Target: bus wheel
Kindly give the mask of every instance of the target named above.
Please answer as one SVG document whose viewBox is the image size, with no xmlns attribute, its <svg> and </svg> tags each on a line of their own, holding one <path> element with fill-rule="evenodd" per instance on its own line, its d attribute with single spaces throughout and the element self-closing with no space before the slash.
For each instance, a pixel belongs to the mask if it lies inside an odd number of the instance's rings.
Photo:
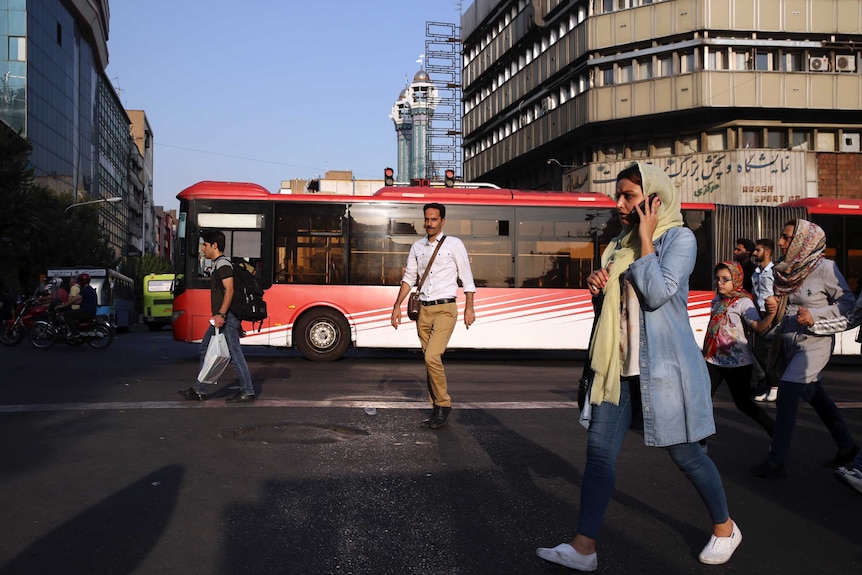
<svg viewBox="0 0 862 575">
<path fill-rule="evenodd" d="M 350 346 L 350 328 L 345 318 L 339 312 L 325 309 L 323 310 L 311 311 L 302 316 L 296 323 L 293 330 L 295 346 L 306 359 L 313 361 L 335 361 L 344 355 Z"/>
</svg>

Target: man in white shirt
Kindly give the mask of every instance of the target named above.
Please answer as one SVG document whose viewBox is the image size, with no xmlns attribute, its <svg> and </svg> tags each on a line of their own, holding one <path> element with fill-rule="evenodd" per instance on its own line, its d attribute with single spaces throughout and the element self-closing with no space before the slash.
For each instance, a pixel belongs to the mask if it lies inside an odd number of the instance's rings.
<svg viewBox="0 0 862 575">
<path fill-rule="evenodd" d="M 766 314 L 765 299 L 773 295 L 774 280 L 773 271 L 774 264 L 772 258 L 774 251 L 774 241 L 768 238 L 762 238 L 755 241 L 755 248 L 752 253 L 752 260 L 758 265 L 752 276 L 752 292 L 756 305 L 762 316 Z M 771 335 L 767 332 L 766 334 L 758 335 L 753 338 L 753 351 L 757 361 L 753 370 L 752 374 L 756 381 L 755 394 L 755 401 L 775 401 L 777 397 L 778 383 L 776 375 L 767 373 L 761 367 L 766 364 L 771 343 Z"/>
<path fill-rule="evenodd" d="M 432 415 L 421 423 L 435 430 L 446 425 L 451 409 L 451 403 L 442 358 L 457 321 L 458 312 L 456 300 L 459 279 L 465 294 L 464 324 L 468 329 L 475 320 L 474 304 L 475 286 L 466 249 L 462 241 L 456 237 L 446 236 L 420 289 L 420 313 L 416 323 L 417 331 L 424 354 L 428 389 L 433 408 Z M 446 207 L 438 202 L 424 205 L 424 225 L 427 236 L 413 244 L 409 253 L 401 286 L 391 316 L 391 324 L 396 330 L 401 322 L 401 304 L 424 272 L 435 249 L 444 237 L 442 230 L 445 221 Z"/>
</svg>

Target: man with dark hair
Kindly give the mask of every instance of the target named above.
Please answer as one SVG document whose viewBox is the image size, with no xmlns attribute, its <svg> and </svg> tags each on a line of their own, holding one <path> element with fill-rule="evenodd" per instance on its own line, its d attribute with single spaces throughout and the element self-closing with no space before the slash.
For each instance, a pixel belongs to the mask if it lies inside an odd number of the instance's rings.
<svg viewBox="0 0 862 575">
<path fill-rule="evenodd" d="M 746 238 L 738 238 L 733 251 L 733 259 L 742 266 L 744 276 L 743 281 L 743 289 L 751 294 L 753 288 L 752 283 L 752 277 L 756 268 L 755 264 L 751 259 L 751 255 L 755 248 L 754 242 Z"/>
<path fill-rule="evenodd" d="M 248 366 L 243 354 L 240 342 L 241 322 L 230 310 L 235 287 L 233 265 L 224 254 L 225 236 L 223 232 L 209 229 L 201 234 L 203 240 L 201 248 L 206 258 L 212 261 L 211 290 L 211 309 L 213 314 L 210 320 L 210 324 L 199 347 L 200 363 L 202 367 L 210 339 L 217 328 L 222 330 L 230 353 L 230 361 L 240 381 L 240 393 L 225 400 L 230 403 L 239 403 L 255 401 L 256 397 Z M 196 380 L 193 387 L 177 392 L 188 400 L 202 401 L 206 399 L 206 384 Z"/>
<path fill-rule="evenodd" d="M 431 416 L 422 422 L 434 430 L 446 425 L 451 409 L 451 403 L 442 358 L 457 322 L 458 311 L 456 301 L 459 279 L 465 294 L 464 324 L 468 329 L 475 320 L 474 304 L 475 286 L 466 249 L 461 239 L 443 235 L 442 230 L 445 220 L 446 210 L 444 204 L 430 203 L 424 206 L 424 225 L 427 236 L 414 243 L 410 250 L 400 288 L 391 316 L 391 324 L 397 330 L 401 320 L 401 303 L 423 275 L 436 248 L 439 249 L 430 267 L 430 272 L 420 287 L 420 311 L 416 325 L 425 360 L 427 386 L 433 409 Z"/>
</svg>

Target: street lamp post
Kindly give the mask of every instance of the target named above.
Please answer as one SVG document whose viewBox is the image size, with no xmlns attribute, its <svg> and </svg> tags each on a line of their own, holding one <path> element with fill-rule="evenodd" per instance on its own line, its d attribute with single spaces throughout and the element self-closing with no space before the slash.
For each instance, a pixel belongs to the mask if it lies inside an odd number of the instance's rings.
<svg viewBox="0 0 862 575">
<path fill-rule="evenodd" d="M 106 198 L 76 203 L 71 204 L 65 208 L 64 212 L 66 212 L 70 209 L 79 206 L 92 204 L 103 203 L 115 203 L 123 200 L 121 197 L 113 197 L 109 198 Z"/>
</svg>

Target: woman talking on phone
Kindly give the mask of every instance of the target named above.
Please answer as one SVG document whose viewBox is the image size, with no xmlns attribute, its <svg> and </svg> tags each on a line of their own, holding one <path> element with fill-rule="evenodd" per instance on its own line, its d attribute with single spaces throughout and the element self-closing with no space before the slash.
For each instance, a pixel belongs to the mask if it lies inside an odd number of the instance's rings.
<svg viewBox="0 0 862 575">
<path fill-rule="evenodd" d="M 729 516 L 724 489 L 718 470 L 697 442 L 715 433 L 708 372 L 701 352 L 693 337 L 687 312 L 688 280 L 696 261 L 696 241 L 692 232 L 683 226 L 679 194 L 667 175 L 652 165 L 636 162 L 618 174 L 616 192 L 617 207 L 623 226 L 621 234 L 612 240 L 602 255 L 602 266 L 588 277 L 589 288 L 600 311 L 590 349 L 591 366 L 595 374 L 581 418 L 588 429 L 587 455 L 580 495 L 580 513 L 576 534 L 572 542 L 535 550 L 541 558 L 583 572 L 597 569 L 596 538 L 614 489 L 617 460 L 625 434 L 633 422 L 642 423 L 646 446 L 663 447 L 692 484 L 710 512 L 712 536 L 698 558 L 704 564 L 722 564 L 728 562 L 743 536 Z"/>
</svg>

